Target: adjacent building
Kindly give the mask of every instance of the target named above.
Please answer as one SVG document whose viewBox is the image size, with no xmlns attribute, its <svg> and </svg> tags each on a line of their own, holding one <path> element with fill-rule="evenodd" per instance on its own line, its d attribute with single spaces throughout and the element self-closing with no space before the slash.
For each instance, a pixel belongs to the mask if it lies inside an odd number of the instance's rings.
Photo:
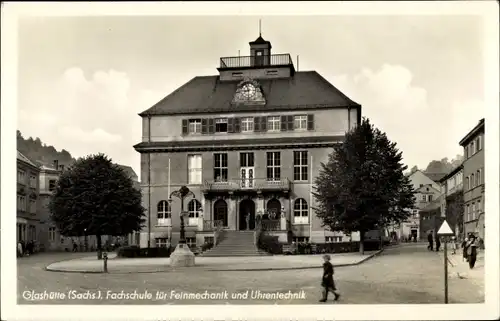
<svg viewBox="0 0 500 321">
<path fill-rule="evenodd" d="M 459 143 L 464 149 L 463 174 L 463 190 L 464 216 L 463 220 L 465 234 L 474 233 L 484 240 L 484 231 L 485 227 L 484 222 L 484 195 L 485 191 L 484 176 L 484 166 L 485 162 L 484 157 L 484 151 L 485 141 L 484 137 L 485 131 L 485 122 L 482 118 L 477 125 L 468 133 L 465 136 Z"/>
<path fill-rule="evenodd" d="M 17 209 L 16 232 L 16 240 L 25 242 L 32 241 L 37 241 L 39 234 L 39 227 L 40 219 L 38 215 L 39 199 L 39 173 L 40 171 L 36 164 L 17 150 Z"/>
<path fill-rule="evenodd" d="M 422 224 L 423 220 L 427 220 L 427 215 L 425 211 L 428 211 L 439 198 L 441 194 L 442 186 L 438 183 L 438 179 L 443 176 L 443 174 L 437 173 L 425 173 L 421 170 L 417 170 L 408 176 L 415 192 L 415 206 L 413 209 L 409 209 L 413 214 L 404 222 L 399 225 L 399 230 L 395 232 L 399 238 L 405 239 L 409 238 L 418 240 L 425 237 L 428 224 Z"/>
<path fill-rule="evenodd" d="M 463 204 L 463 164 L 455 168 L 440 180 L 443 187 L 443 193 L 440 198 L 440 209 L 441 217 L 445 218 L 450 227 L 455 233 L 455 235 L 461 238 L 463 234 L 463 215 L 464 211 Z"/>
<path fill-rule="evenodd" d="M 195 77 L 140 115 L 143 120 L 142 141 L 133 147 L 141 154 L 141 184 L 144 206 L 148 211 L 148 221 L 140 237 L 140 246 L 162 246 L 170 242 L 174 244 L 179 240 L 180 211 L 188 211 L 186 232 L 187 242 L 191 245 L 213 240 L 217 230 L 253 230 L 259 217 L 270 218 L 273 229 L 282 241 L 306 241 L 319 243 L 341 241 L 344 235 L 325 230 L 311 208 L 315 205 L 311 192 L 313 179 L 318 175 L 321 162 L 326 162 L 333 146 L 343 140 L 346 132 L 358 124 L 361 118 L 361 106 L 354 102 L 315 71 L 297 71 L 289 54 L 271 54 L 271 43 L 260 36 L 250 44 L 249 56 L 219 58 L 218 75 Z M 185 185 L 195 194 L 185 200 L 183 209 L 179 199 L 169 195 Z"/>
</svg>

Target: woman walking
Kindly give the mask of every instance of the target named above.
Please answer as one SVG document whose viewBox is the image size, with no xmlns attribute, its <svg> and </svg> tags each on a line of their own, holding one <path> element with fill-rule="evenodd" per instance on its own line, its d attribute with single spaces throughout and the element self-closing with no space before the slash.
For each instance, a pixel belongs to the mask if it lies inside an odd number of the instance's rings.
<svg viewBox="0 0 500 321">
<path fill-rule="evenodd" d="M 468 239 L 466 236 L 464 240 L 463 240 L 461 245 L 462 249 L 463 261 L 468 261 L 467 249 L 468 247 Z"/>
<path fill-rule="evenodd" d="M 340 295 L 337 291 L 333 277 L 334 271 L 333 265 L 330 263 L 330 259 L 331 259 L 330 255 L 324 255 L 323 257 L 324 261 L 323 268 L 324 269 L 322 281 L 321 286 L 322 284 L 323 290 L 323 298 L 319 301 L 321 302 L 325 302 L 327 301 L 328 293 L 331 292 L 333 293 L 335 297 L 334 300 L 336 301 L 339 299 Z"/>
<path fill-rule="evenodd" d="M 468 255 L 468 260 L 470 269 L 473 269 L 477 258 L 477 240 L 475 236 L 473 235 L 471 235 L 470 239 L 467 253 Z"/>
</svg>

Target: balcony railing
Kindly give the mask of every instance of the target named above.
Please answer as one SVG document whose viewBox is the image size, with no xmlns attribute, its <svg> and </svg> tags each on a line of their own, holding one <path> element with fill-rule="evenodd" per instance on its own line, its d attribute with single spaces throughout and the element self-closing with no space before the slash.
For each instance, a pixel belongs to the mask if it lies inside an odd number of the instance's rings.
<svg viewBox="0 0 500 321">
<path fill-rule="evenodd" d="M 247 191 L 257 190 L 262 191 L 279 191 L 290 190 L 290 181 L 287 179 L 275 179 L 257 178 L 249 179 L 244 178 L 240 179 L 234 179 L 219 181 L 205 181 L 202 189 L 206 192 L 215 192 L 217 191 L 222 192 Z"/>
<path fill-rule="evenodd" d="M 223 226 L 223 221 L 221 220 L 204 220 L 203 223 L 203 231 L 215 231 L 222 230 Z"/>
<path fill-rule="evenodd" d="M 278 219 L 273 219 L 275 220 L 269 219 L 264 219 L 260 221 L 261 230 L 264 231 L 278 231 L 282 230 L 281 225 L 281 221 Z"/>
<path fill-rule="evenodd" d="M 293 62 L 291 58 L 290 54 L 276 54 L 274 55 L 252 56 L 224 57 L 220 58 L 220 68 L 234 68 L 255 67 L 278 66 L 284 66 L 293 65 Z"/>
</svg>

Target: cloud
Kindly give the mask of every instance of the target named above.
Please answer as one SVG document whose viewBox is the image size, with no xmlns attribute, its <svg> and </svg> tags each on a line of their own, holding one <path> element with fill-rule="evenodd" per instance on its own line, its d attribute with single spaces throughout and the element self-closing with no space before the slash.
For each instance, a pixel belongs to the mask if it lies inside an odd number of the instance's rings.
<svg viewBox="0 0 500 321">
<path fill-rule="evenodd" d="M 141 118 L 136 114 L 146 109 L 165 96 L 166 92 L 156 91 L 141 87 L 138 83 L 134 87 L 132 81 L 126 73 L 114 70 L 98 71 L 88 76 L 81 68 L 74 67 L 64 71 L 56 81 L 47 85 L 48 90 L 41 92 L 37 95 L 33 94 L 33 98 L 19 110 L 19 128 L 24 136 L 40 137 L 44 143 L 55 146 L 58 150 L 66 149 L 75 157 L 102 152 L 111 157 L 113 161 L 132 166 L 140 176 L 139 155 L 132 146 L 141 140 Z"/>
<path fill-rule="evenodd" d="M 462 152 L 458 142 L 476 123 L 481 117 L 484 107 L 480 101 L 455 103 L 451 105 L 438 99 L 430 103 L 427 90 L 414 84 L 412 72 L 404 66 L 385 64 L 376 70 L 364 69 L 354 75 L 340 75 L 332 77 L 332 83 L 352 99 L 362 105 L 363 116 L 368 117 L 373 124 L 386 133 L 391 140 L 397 143 L 398 147 L 403 153 L 405 163 L 409 166 L 417 165 L 424 168 L 432 160 L 447 157 L 451 158 Z"/>
</svg>

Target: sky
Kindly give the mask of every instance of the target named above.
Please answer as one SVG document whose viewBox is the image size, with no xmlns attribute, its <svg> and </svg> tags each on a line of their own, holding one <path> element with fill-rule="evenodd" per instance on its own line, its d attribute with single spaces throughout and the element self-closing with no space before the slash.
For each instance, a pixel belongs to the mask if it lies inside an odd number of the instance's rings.
<svg viewBox="0 0 500 321">
<path fill-rule="evenodd" d="M 384 131 L 403 153 L 405 165 L 425 168 L 430 161 L 447 157 L 451 159 L 463 152 L 457 142 L 485 116 L 484 95 L 483 30 L 481 17 L 452 15 L 414 16 L 232 16 L 40 17 L 20 18 L 18 28 L 18 128 L 25 137 L 38 137 L 48 145 L 53 145 L 57 150 L 66 149 L 75 157 L 101 152 L 110 156 L 114 162 L 131 166 L 140 176 L 140 156 L 132 147 L 142 139 L 141 119 L 139 114 L 195 76 L 216 75 L 219 57 L 249 55 L 249 43 L 259 36 L 259 17 L 262 21 L 262 36 L 271 42 L 273 53 L 290 53 L 300 71 L 315 70 L 352 99 L 363 106 L 362 112 L 375 126 Z"/>
</svg>

